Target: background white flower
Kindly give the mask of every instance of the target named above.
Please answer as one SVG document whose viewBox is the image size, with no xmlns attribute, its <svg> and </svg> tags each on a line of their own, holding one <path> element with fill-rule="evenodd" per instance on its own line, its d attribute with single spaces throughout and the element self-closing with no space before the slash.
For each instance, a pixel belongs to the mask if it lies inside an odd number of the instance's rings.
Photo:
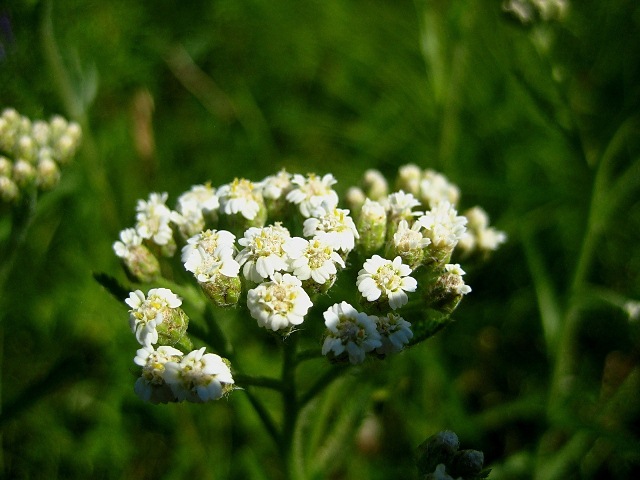
<svg viewBox="0 0 640 480">
<path fill-rule="evenodd" d="M 383 258 L 378 255 L 375 255 L 364 262 L 363 268 L 360 271 L 356 283 L 358 289 L 367 300 L 371 302 L 381 299 L 388 299 L 390 307 L 394 310 L 406 304 L 408 300 L 408 295 L 404 292 L 412 292 L 416 290 L 417 286 L 417 282 L 414 278 L 410 277 L 411 269 L 408 265 L 404 265 L 400 256 L 395 257 L 393 261 Z"/>
<path fill-rule="evenodd" d="M 343 301 L 332 306 L 323 313 L 327 330 L 321 353 L 325 355 L 331 354 L 336 357 L 346 354 L 352 364 L 362 363 L 367 353 L 382 345 L 381 339 L 376 327 L 376 317 L 358 311 L 348 303 Z"/>
<path fill-rule="evenodd" d="M 209 353 L 205 354 L 205 347 L 187 354 L 179 361 L 166 362 L 165 367 L 164 379 L 170 386 L 174 394 L 179 401 L 185 400 L 193 402 L 200 403 L 218 399 L 225 393 L 225 387 L 234 383 L 230 369 L 220 356 Z"/>
<path fill-rule="evenodd" d="M 274 331 L 288 328 L 302 323 L 306 314 L 313 304 L 301 285 L 301 281 L 293 275 L 288 274 L 274 273 L 270 282 L 263 283 L 248 291 L 247 298 L 247 303 L 251 316 L 257 320 L 259 325 Z"/>
</svg>

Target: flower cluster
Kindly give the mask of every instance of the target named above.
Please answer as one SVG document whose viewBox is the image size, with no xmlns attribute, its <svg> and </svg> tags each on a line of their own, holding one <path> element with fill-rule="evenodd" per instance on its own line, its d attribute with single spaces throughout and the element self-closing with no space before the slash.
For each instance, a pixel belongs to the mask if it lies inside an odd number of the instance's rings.
<svg viewBox="0 0 640 480">
<path fill-rule="evenodd" d="M 144 400 L 154 403 L 176 402 L 185 400 L 199 403 L 217 399 L 232 390 L 234 382 L 228 362 L 217 355 L 205 352 L 204 347 L 185 354 L 175 346 L 187 349 L 192 345 L 186 334 L 188 326 L 188 317 L 181 308 L 182 300 L 170 290 L 165 288 L 150 289 L 146 296 L 141 290 L 133 291 L 125 302 L 130 307 L 129 320 L 131 329 L 142 348 L 138 350 L 134 361 L 141 369 L 141 375 L 136 382 L 134 390 Z"/>
<path fill-rule="evenodd" d="M 321 352 L 333 362 L 357 364 L 371 356 L 381 358 L 401 351 L 415 338 L 412 324 L 406 319 L 427 307 L 448 316 L 471 289 L 463 281 L 464 270 L 450 261 L 455 248 L 464 241 L 466 251 L 495 249 L 505 239 L 503 234 L 490 228 L 486 216 L 481 219 L 478 208 L 467 216 L 457 214 L 458 188 L 437 172 L 407 165 L 400 169 L 395 191 L 391 191 L 383 175 L 375 170 L 366 171 L 361 187 L 351 187 L 346 195 L 350 209 L 340 208 L 333 175 L 291 174 L 283 170 L 258 182 L 240 178 L 217 188 L 198 184 L 178 197 L 174 210 L 167 205 L 167 193 L 151 193 L 146 200 L 138 200 L 135 226 L 123 230 L 113 247 L 132 281 L 159 282 L 179 249 L 180 267 L 190 274 L 214 306 L 244 308 L 260 327 L 285 338 L 322 315 L 324 321 Z M 227 360 L 192 348 L 186 332 L 188 320 L 181 308 L 181 300 L 167 288 L 154 288 L 145 296 L 139 289 L 129 295 L 130 325 L 141 347 L 134 362 L 143 369 L 135 389 L 142 398 L 152 401 L 206 401 L 220 397 L 234 387 Z M 340 299 L 327 307 L 328 292 L 342 275 L 354 294 L 342 298 L 345 282 L 341 282 Z M 313 310 L 324 302 L 324 311 Z"/>
<path fill-rule="evenodd" d="M 0 116 L 0 198 L 3 202 L 10 203 L 18 201 L 24 192 L 50 190 L 58 183 L 60 176 L 60 167 L 68 163 L 75 153 L 80 143 L 81 129 L 76 122 L 68 122 L 60 116 L 53 116 L 48 122 L 40 120 L 32 121 L 28 118 L 19 114 L 15 109 L 6 108 Z"/>
</svg>

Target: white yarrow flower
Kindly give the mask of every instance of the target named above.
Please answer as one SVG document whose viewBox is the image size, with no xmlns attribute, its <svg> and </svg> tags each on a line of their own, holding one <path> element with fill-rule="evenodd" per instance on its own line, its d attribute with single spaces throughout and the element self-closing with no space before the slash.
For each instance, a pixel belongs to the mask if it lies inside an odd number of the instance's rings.
<svg viewBox="0 0 640 480">
<path fill-rule="evenodd" d="M 451 285 L 454 292 L 459 295 L 465 295 L 471 292 L 471 287 L 465 284 L 462 277 L 466 272 L 461 268 L 459 264 L 446 264 L 445 269 L 446 273 L 453 277 L 453 280 L 450 280 L 449 283 Z"/>
<path fill-rule="evenodd" d="M 445 176 L 431 169 L 426 169 L 423 174 L 423 178 L 420 183 L 420 198 L 424 204 L 431 208 L 435 207 L 438 203 L 445 201 L 453 205 L 457 205 L 460 195 L 459 188 L 454 184 L 450 183 Z"/>
<path fill-rule="evenodd" d="M 144 239 L 150 239 L 159 246 L 168 245 L 173 239 L 173 233 L 170 224 L 172 216 L 172 211 L 165 205 L 168 195 L 166 192 L 161 194 L 157 193 L 151 193 L 147 201 L 143 200 L 138 200 L 136 209 L 137 213 L 136 218 L 136 229 L 139 235 Z"/>
<path fill-rule="evenodd" d="M 113 243 L 113 250 L 118 257 L 124 260 L 130 260 L 134 254 L 133 251 L 142 244 L 143 239 L 133 227 L 120 231 L 120 240 Z"/>
<path fill-rule="evenodd" d="M 303 228 L 303 235 L 306 237 L 312 237 L 316 236 L 321 240 L 325 242 L 335 249 L 347 253 L 354 249 L 355 244 L 355 240 L 360 238 L 353 219 L 349 215 L 349 210 L 336 208 L 332 208 L 327 210 L 317 217 L 308 218 L 304 221 Z"/>
<path fill-rule="evenodd" d="M 285 241 L 290 238 L 290 234 L 287 228 L 278 223 L 274 225 L 262 227 L 263 228 L 253 227 L 249 228 L 238 242 L 244 249 L 237 255 L 236 260 L 243 268 L 243 275 L 249 280 L 258 283 L 269 277 L 278 271 L 287 271 L 289 267 L 289 260 L 287 255 L 283 248 Z"/>
<path fill-rule="evenodd" d="M 332 306 L 323 313 L 327 330 L 322 349 L 323 356 L 330 354 L 334 357 L 348 356 L 350 363 L 355 364 L 362 363 L 367 353 L 382 345 L 381 338 L 376 328 L 376 317 L 358 311 L 348 303 L 343 301 Z"/>
<path fill-rule="evenodd" d="M 138 290 L 131 292 L 129 298 L 124 302 L 131 307 L 129 320 L 131 329 L 139 343 L 144 346 L 148 346 L 157 343 L 158 337 L 157 326 L 163 322 L 170 309 L 178 308 L 182 303 L 181 299 L 170 290 L 165 288 L 150 289 L 146 297 L 142 291 Z"/>
<path fill-rule="evenodd" d="M 271 281 L 262 283 L 255 288 L 248 291 L 247 298 L 247 303 L 251 316 L 257 320 L 260 326 L 274 331 L 288 328 L 302 323 L 306 314 L 313 304 L 301 285 L 301 280 L 289 274 L 273 273 Z"/>
<path fill-rule="evenodd" d="M 215 189 L 209 185 L 194 185 L 191 189 L 180 196 L 177 201 L 176 211 L 172 215 L 172 220 L 179 228 L 181 232 L 185 237 L 189 237 L 204 229 L 206 224 L 206 220 L 205 215 L 210 215 L 219 208 L 219 202 Z"/>
<path fill-rule="evenodd" d="M 384 316 L 377 317 L 376 321 L 377 329 L 381 336 L 382 345 L 376 349 L 376 353 L 383 355 L 399 352 L 406 346 L 413 337 L 413 333 L 411 329 L 411 324 L 405 320 L 399 315 L 393 312 L 391 312 Z"/>
<path fill-rule="evenodd" d="M 285 194 L 289 192 L 292 186 L 291 179 L 292 175 L 284 170 L 284 169 L 274 175 L 269 176 L 262 180 L 259 184 L 262 194 L 265 199 L 274 200 L 280 199 Z"/>
<path fill-rule="evenodd" d="M 179 362 L 175 361 L 166 363 L 164 377 L 166 382 L 171 388 L 176 397 L 180 401 L 185 400 L 198 403 L 219 399 L 228 390 L 228 386 L 234 384 L 230 369 L 220 356 L 209 353 L 205 354 L 205 347 L 184 355 Z"/>
<path fill-rule="evenodd" d="M 262 199 L 256 184 L 246 179 L 240 179 L 236 178 L 232 183 L 221 186 L 217 192 L 220 205 L 220 210 L 226 214 L 231 215 L 240 213 L 243 217 L 249 220 L 253 220 L 259 212 L 262 205 Z"/>
<path fill-rule="evenodd" d="M 235 253 L 235 236 L 230 232 L 223 230 L 206 230 L 190 238 L 182 250 L 182 260 L 187 271 L 192 272 L 199 282 L 209 282 L 216 278 L 219 273 L 227 277 L 238 277 L 240 266 L 234 257 Z"/>
<path fill-rule="evenodd" d="M 166 362 L 179 362 L 183 355 L 181 351 L 169 346 L 161 346 L 155 349 L 151 346 L 145 346 L 138 350 L 133 362 L 142 367 L 141 375 L 137 380 L 134 386 L 134 391 L 142 400 L 154 403 L 167 403 L 176 399 L 170 388 L 166 383 L 164 377 Z"/>
<path fill-rule="evenodd" d="M 436 248 L 441 248 L 451 250 L 456 246 L 459 240 L 463 238 L 466 228 L 467 218 L 463 216 L 459 216 L 455 208 L 447 201 L 441 201 L 437 205 L 420 217 L 417 221 L 424 229 L 423 235 L 431 240 L 431 245 Z"/>
<path fill-rule="evenodd" d="M 324 284 L 331 278 L 337 274 L 336 264 L 345 269 L 344 261 L 341 256 L 335 251 L 333 247 L 319 237 L 315 237 L 309 241 L 300 237 L 292 237 L 284 243 L 283 248 L 289 257 L 292 272 L 299 280 L 307 280 L 310 278 L 318 284 Z"/>
<path fill-rule="evenodd" d="M 377 255 L 375 255 L 364 262 L 363 268 L 359 272 L 356 284 L 358 289 L 367 300 L 371 302 L 381 299 L 388 299 L 390 307 L 394 310 L 404 305 L 408 302 L 408 297 L 406 293 L 415 291 L 417 287 L 417 281 L 413 278 L 409 276 L 411 272 L 411 268 L 403 263 L 401 257 L 397 256 L 393 261 L 385 259 Z"/>
<path fill-rule="evenodd" d="M 337 182 L 331 173 L 320 177 L 312 173 L 305 176 L 295 173 L 291 182 L 294 187 L 286 196 L 287 201 L 298 205 L 299 209 L 303 216 L 307 217 L 316 216 L 322 213 L 323 210 L 330 210 L 336 207 L 338 203 L 338 195 L 331 187 Z"/>
<path fill-rule="evenodd" d="M 403 191 L 399 191 L 388 195 L 386 203 L 387 207 L 389 210 L 389 215 L 392 219 L 397 218 L 412 218 L 410 217 L 421 215 L 421 212 L 413 211 L 414 207 L 420 206 L 420 201 L 414 197 L 411 193 L 407 193 Z"/>
</svg>

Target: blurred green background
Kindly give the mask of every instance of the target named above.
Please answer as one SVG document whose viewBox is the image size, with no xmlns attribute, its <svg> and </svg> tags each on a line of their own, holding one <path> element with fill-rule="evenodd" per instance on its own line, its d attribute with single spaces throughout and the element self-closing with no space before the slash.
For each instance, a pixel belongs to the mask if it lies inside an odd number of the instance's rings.
<svg viewBox="0 0 640 480">
<path fill-rule="evenodd" d="M 121 229 L 132 225 L 136 200 L 153 191 L 169 192 L 170 204 L 194 183 L 224 184 L 238 176 L 258 180 L 284 166 L 291 172 L 334 173 L 339 193 L 358 183 L 365 169 L 376 168 L 391 177 L 405 162 L 439 170 L 462 189 L 462 209 L 481 204 L 510 239 L 487 263 L 463 264 L 473 291 L 455 313 L 456 322 L 441 334 L 392 359 L 382 368 L 367 368 L 331 387 L 317 411 L 349 413 L 345 446 L 327 462 L 327 479 L 418 478 L 412 456 L 419 442 L 443 428 L 457 431 L 464 447 L 483 450 L 493 478 L 633 478 L 640 470 L 639 326 L 622 308 L 627 300 L 640 299 L 640 204 L 639 197 L 640 7 L 635 0 L 571 1 L 564 15 L 522 21 L 500 1 L 227 0 L 182 2 L 29 1 L 0 3 L 0 108 L 11 106 L 34 120 L 58 113 L 83 124 L 83 147 L 56 190 L 41 196 L 36 217 L 2 294 L 2 465 L 4 478 L 279 478 L 272 444 L 241 392 L 214 404 L 147 405 L 133 394 L 135 341 L 127 326 L 127 310 L 92 279 L 95 271 L 123 277 L 111 246 Z M 249 338 L 246 350 L 258 360 L 273 354 Z M 9 226 L 5 211 L 0 236 L 6 238 Z"/>
</svg>

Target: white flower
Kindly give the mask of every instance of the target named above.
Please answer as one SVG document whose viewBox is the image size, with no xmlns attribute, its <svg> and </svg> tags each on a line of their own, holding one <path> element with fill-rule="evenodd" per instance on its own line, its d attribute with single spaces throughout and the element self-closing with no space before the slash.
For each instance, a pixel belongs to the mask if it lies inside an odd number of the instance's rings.
<svg viewBox="0 0 640 480">
<path fill-rule="evenodd" d="M 640 317 L 640 302 L 632 300 L 629 300 L 624 303 L 622 307 L 625 312 L 628 316 L 630 321 L 637 321 Z"/>
<path fill-rule="evenodd" d="M 497 250 L 498 247 L 507 240 L 506 234 L 489 226 L 489 218 L 486 212 L 480 207 L 476 206 L 466 211 L 464 214 L 468 221 L 466 234 L 460 240 L 459 247 L 464 250 L 470 252 L 476 249 L 485 252 Z"/>
<path fill-rule="evenodd" d="M 257 320 L 259 325 L 274 331 L 288 328 L 302 323 L 306 314 L 313 304 L 301 285 L 301 280 L 289 274 L 274 273 L 270 282 L 263 283 L 248 291 L 247 298 L 247 303 L 251 316 Z"/>
<path fill-rule="evenodd" d="M 344 252 L 350 252 L 355 247 L 355 239 L 359 238 L 358 232 L 352 218 L 349 215 L 349 210 L 343 209 L 333 208 L 324 212 L 317 218 L 312 217 L 305 220 L 303 226 L 303 236 L 310 237 L 316 236 L 336 250 L 340 250 Z"/>
<path fill-rule="evenodd" d="M 246 179 L 240 179 L 236 178 L 232 183 L 221 186 L 217 192 L 220 205 L 220 210 L 226 214 L 231 215 L 240 213 L 243 217 L 249 220 L 253 220 L 259 212 L 262 205 L 263 201 L 256 184 Z"/>
<path fill-rule="evenodd" d="M 333 277 L 337 272 L 336 264 L 343 268 L 345 267 L 344 261 L 336 251 L 327 243 L 319 237 L 315 237 L 309 241 L 300 237 L 292 237 L 283 244 L 283 250 L 288 254 L 293 274 L 300 280 L 307 280 L 311 277 L 317 284 L 323 284 Z"/>
<path fill-rule="evenodd" d="M 177 201 L 176 211 L 172 215 L 172 219 L 179 227 L 181 231 L 187 238 L 204 229 L 206 222 L 205 214 L 210 214 L 219 208 L 219 201 L 214 188 L 209 185 L 194 185 L 191 189 L 180 196 Z"/>
<path fill-rule="evenodd" d="M 276 200 L 281 198 L 283 194 L 288 193 L 292 186 L 291 179 L 292 175 L 283 169 L 275 175 L 268 176 L 259 183 L 264 199 Z"/>
<path fill-rule="evenodd" d="M 382 345 L 381 338 L 376 328 L 376 317 L 358 311 L 345 301 L 332 306 L 323 313 L 327 330 L 322 349 L 323 356 L 331 353 L 335 358 L 347 353 L 350 363 L 355 364 L 363 362 L 366 354 Z"/>
<path fill-rule="evenodd" d="M 179 307 L 182 303 L 181 299 L 170 290 L 165 288 L 157 288 L 149 290 L 147 297 L 139 290 L 130 293 L 129 298 L 124 302 L 131 307 L 129 320 L 132 331 L 141 345 L 148 346 L 157 343 L 158 337 L 157 326 L 163 322 L 170 309 Z"/>
<path fill-rule="evenodd" d="M 423 172 L 423 178 L 420 183 L 420 198 L 424 204 L 432 208 L 442 201 L 446 201 L 453 205 L 457 205 L 460 195 L 459 187 L 449 182 L 445 176 L 433 170 L 428 169 Z"/>
<path fill-rule="evenodd" d="M 413 335 L 411 328 L 411 324 L 405 320 L 398 314 L 391 312 L 386 315 L 381 317 L 377 317 L 376 321 L 377 329 L 381 336 L 382 345 L 376 349 L 376 353 L 383 355 L 399 352 L 408 344 Z"/>
<path fill-rule="evenodd" d="M 282 248 L 286 240 L 291 237 L 288 229 L 277 223 L 274 225 L 260 228 L 256 227 L 249 228 L 245 233 L 243 238 L 239 239 L 238 243 L 245 248 L 237 255 L 236 260 L 243 268 L 243 274 L 247 279 L 257 283 L 269 277 L 276 271 L 288 271 L 288 257 L 286 253 Z"/>
<path fill-rule="evenodd" d="M 238 277 L 240 266 L 234 257 L 235 251 L 235 236 L 230 232 L 223 230 L 206 230 L 188 239 L 187 243 L 182 250 L 182 260 L 187 271 L 192 272 L 199 282 L 209 282 L 216 278 L 219 273 L 227 277 Z"/>
<path fill-rule="evenodd" d="M 431 244 L 436 248 L 442 248 L 452 250 L 463 236 L 466 230 L 467 219 L 463 216 L 458 216 L 455 208 L 447 201 L 442 201 L 418 219 L 417 222 L 424 228 L 423 235 L 431 240 Z"/>
<path fill-rule="evenodd" d="M 312 173 L 305 176 L 298 174 L 294 174 L 292 181 L 294 188 L 286 196 L 287 201 L 298 205 L 299 209 L 303 216 L 307 217 L 316 216 L 322 213 L 323 210 L 330 210 L 336 207 L 338 203 L 338 194 L 330 187 L 337 182 L 332 174 L 326 174 L 321 178 Z"/>
<path fill-rule="evenodd" d="M 421 215 L 421 212 L 415 212 L 411 210 L 415 207 L 420 206 L 420 202 L 410 193 L 406 193 L 403 191 L 398 191 L 389 195 L 386 202 L 389 212 L 391 218 L 409 218 L 413 216 Z"/>
<path fill-rule="evenodd" d="M 125 259 L 123 260 L 131 259 L 133 255 L 132 251 L 142 244 L 142 238 L 133 227 L 120 231 L 120 241 L 114 242 L 113 247 L 115 254 L 120 258 Z"/>
<path fill-rule="evenodd" d="M 465 284 L 462 277 L 466 272 L 461 268 L 459 264 L 445 264 L 445 271 L 453 278 L 448 281 L 448 284 L 451 285 L 453 292 L 459 295 L 465 295 L 471 292 L 471 287 Z"/>
<path fill-rule="evenodd" d="M 408 302 L 408 295 L 404 292 L 412 292 L 416 290 L 417 286 L 417 282 L 414 278 L 410 277 L 411 269 L 410 267 L 402 263 L 401 257 L 397 256 L 393 261 L 385 259 L 377 255 L 375 255 L 364 262 L 363 268 L 359 272 L 356 284 L 358 289 L 367 300 L 371 302 L 381 299 L 388 299 L 390 307 L 394 310 L 404 305 Z"/>
<path fill-rule="evenodd" d="M 165 205 L 168 195 L 166 192 L 161 194 L 157 193 L 150 193 L 148 201 L 138 200 L 136 209 L 137 213 L 136 218 L 136 229 L 139 235 L 144 239 L 151 239 L 158 245 L 167 245 L 173 240 L 173 233 L 169 223 L 171 220 L 172 214 L 170 209 Z"/>
<path fill-rule="evenodd" d="M 401 220 L 398 224 L 397 230 L 393 237 L 393 243 L 396 251 L 401 255 L 409 253 L 418 249 L 422 249 L 429 245 L 432 241 L 428 238 L 425 238 L 420 231 L 422 227 L 419 222 L 414 222 L 410 228 L 407 220 Z"/>
<path fill-rule="evenodd" d="M 181 351 L 169 346 L 161 346 L 155 349 L 151 346 L 145 346 L 138 350 L 133 362 L 142 367 L 141 376 L 137 380 L 134 386 L 134 390 L 141 399 L 155 403 L 164 403 L 176 400 L 175 396 L 165 381 L 164 376 L 166 362 L 179 362 L 183 355 Z"/>
<path fill-rule="evenodd" d="M 187 354 L 178 361 L 166 362 L 164 378 L 179 401 L 185 400 L 200 403 L 218 399 L 228 390 L 228 386 L 234 383 L 229 367 L 220 356 L 211 353 L 205 354 L 205 347 Z"/>
</svg>

